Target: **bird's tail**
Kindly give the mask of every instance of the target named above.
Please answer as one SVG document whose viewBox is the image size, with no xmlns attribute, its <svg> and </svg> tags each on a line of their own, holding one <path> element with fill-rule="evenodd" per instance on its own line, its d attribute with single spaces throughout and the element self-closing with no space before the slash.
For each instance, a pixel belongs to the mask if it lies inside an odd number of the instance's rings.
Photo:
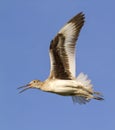
<svg viewBox="0 0 115 130">
<path fill-rule="evenodd" d="M 92 87 L 93 85 L 92 86 L 91 81 L 86 74 L 82 73 L 80 73 L 77 77 L 76 79 L 78 83 L 79 82 L 83 87 L 84 85 L 84 88 L 86 88 L 90 90 L 91 91 L 93 91 Z"/>
<path fill-rule="evenodd" d="M 89 102 L 91 100 L 89 99 L 84 98 L 86 97 L 81 96 L 72 96 L 73 103 L 85 104 Z"/>
<path fill-rule="evenodd" d="M 72 96 L 73 103 L 86 104 L 87 103 L 92 99 L 100 100 L 104 100 L 105 99 L 100 96 L 93 96 L 93 97 L 89 99 L 85 97 L 81 96 Z"/>
<path fill-rule="evenodd" d="M 102 95 L 102 94 L 98 92 L 94 92 L 92 85 L 93 86 L 91 83 L 91 81 L 92 80 L 88 79 L 88 76 L 82 73 L 80 73 L 76 79 L 81 85 L 82 87 L 83 85 L 83 89 L 81 91 L 83 92 L 78 96 L 79 95 L 73 96 L 72 95 L 72 99 L 74 103 L 85 104 L 91 100 L 91 99 L 102 100 L 103 100 Z"/>
</svg>

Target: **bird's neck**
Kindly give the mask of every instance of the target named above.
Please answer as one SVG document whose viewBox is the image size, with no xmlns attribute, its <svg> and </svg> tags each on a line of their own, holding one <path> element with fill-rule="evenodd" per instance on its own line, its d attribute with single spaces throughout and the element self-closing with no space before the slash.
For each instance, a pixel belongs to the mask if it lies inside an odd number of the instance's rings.
<svg viewBox="0 0 115 130">
<path fill-rule="evenodd" d="M 43 90 L 41 91 L 45 91 L 49 92 L 51 90 L 49 80 L 44 80 L 46 81 L 40 82 L 39 89 Z"/>
</svg>

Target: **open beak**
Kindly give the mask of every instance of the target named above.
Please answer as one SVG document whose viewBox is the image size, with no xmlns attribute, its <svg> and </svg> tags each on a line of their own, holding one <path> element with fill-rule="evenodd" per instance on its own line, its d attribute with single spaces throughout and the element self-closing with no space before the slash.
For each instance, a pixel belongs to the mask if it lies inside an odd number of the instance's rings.
<svg viewBox="0 0 115 130">
<path fill-rule="evenodd" d="M 19 89 L 23 89 L 18 93 L 21 93 L 25 91 L 26 90 L 31 88 L 30 84 L 29 84 L 16 88 Z"/>
</svg>

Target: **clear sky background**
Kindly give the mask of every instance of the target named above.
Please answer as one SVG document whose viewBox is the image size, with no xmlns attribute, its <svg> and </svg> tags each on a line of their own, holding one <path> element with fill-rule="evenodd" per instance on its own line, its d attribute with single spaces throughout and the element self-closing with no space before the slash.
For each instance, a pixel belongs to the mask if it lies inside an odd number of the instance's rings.
<svg viewBox="0 0 115 130">
<path fill-rule="evenodd" d="M 0 130 L 70 130 L 115 130 L 115 1 L 113 0 L 0 0 Z M 77 49 L 77 75 L 81 72 L 87 73 L 91 79 L 94 86 L 95 90 L 100 91 L 103 93 L 105 100 L 101 102 L 93 100 L 89 103 L 85 105 L 73 104 L 70 97 L 64 97 L 53 94 L 47 93 L 37 90 L 31 89 L 19 95 L 17 88 L 28 83 L 29 82 L 34 79 L 38 79 L 43 80 L 47 78 L 49 74 L 50 64 L 48 51 L 50 42 L 62 26 L 72 17 L 82 11 L 85 13 L 86 21 L 84 27 L 83 27 L 79 37 Z"/>
</svg>

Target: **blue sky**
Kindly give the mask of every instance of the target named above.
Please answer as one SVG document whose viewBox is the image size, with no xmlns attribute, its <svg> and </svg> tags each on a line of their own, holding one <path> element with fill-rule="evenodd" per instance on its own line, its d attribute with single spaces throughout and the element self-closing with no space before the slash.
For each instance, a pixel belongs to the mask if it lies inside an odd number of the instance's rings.
<svg viewBox="0 0 115 130">
<path fill-rule="evenodd" d="M 83 0 L 39 0 L 1 0 L 0 3 L 0 60 L 1 58 L 0 67 L 0 129 L 3 130 L 59 130 L 85 130 L 111 130 L 115 129 L 115 93 L 114 95 L 115 89 L 115 40 L 115 0 L 87 0 L 89 1 Z M 42 92 L 38 90 L 29 90 L 19 95 L 17 88 L 29 82 L 34 79 L 38 79 L 43 80 L 48 77 L 49 73 L 50 66 L 48 50 L 50 42 L 55 35 L 62 26 L 72 17 L 81 11 L 85 12 L 86 20 L 84 27 L 83 27 L 79 37 L 77 49 L 77 74 L 81 72 L 87 73 L 91 79 L 95 89 L 102 92 L 104 96 L 105 100 L 101 102 L 92 100 L 91 102 L 86 105 L 74 105 L 70 97 L 64 97 L 53 94 Z"/>
</svg>

